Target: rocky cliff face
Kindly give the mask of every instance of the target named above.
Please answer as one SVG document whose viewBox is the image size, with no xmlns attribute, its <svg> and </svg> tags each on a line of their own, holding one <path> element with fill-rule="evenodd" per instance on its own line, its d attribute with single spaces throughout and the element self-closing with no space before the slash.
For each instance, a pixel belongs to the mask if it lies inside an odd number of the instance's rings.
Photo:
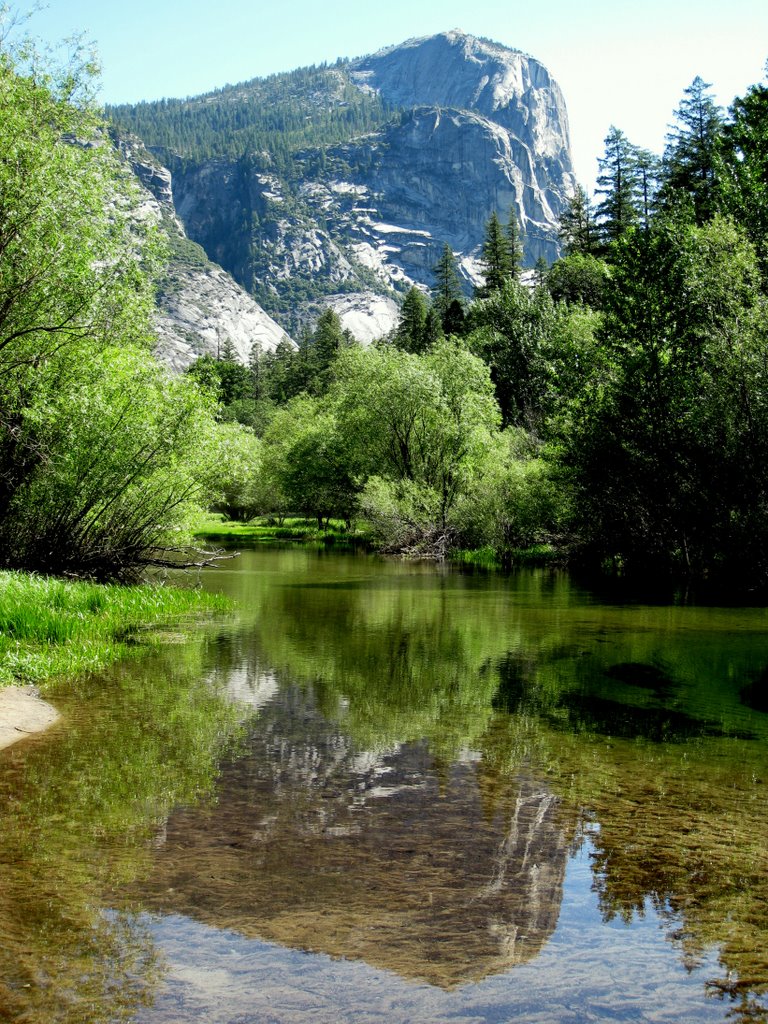
<svg viewBox="0 0 768 1024">
<path fill-rule="evenodd" d="M 174 205 L 171 173 L 154 159 L 136 139 L 121 138 L 116 140 L 118 147 L 141 185 L 139 216 L 158 222 L 168 237 L 171 257 L 159 286 L 155 323 L 157 335 L 156 355 L 174 370 L 182 371 L 200 356 L 208 354 L 216 356 L 227 346 L 232 346 L 240 362 L 247 363 L 254 343 L 264 351 L 273 351 L 286 335 L 284 331 L 228 273 L 209 259 L 202 248 L 187 237 Z"/>
<path fill-rule="evenodd" d="M 350 94 L 374 97 L 387 114 L 377 127 L 339 143 L 293 150 L 288 164 L 261 150 L 233 159 L 174 152 L 159 144 L 154 151 L 174 169 L 173 200 L 188 234 L 249 291 L 291 332 L 314 313 L 319 301 L 342 309 L 342 321 L 359 336 L 372 337 L 395 324 L 397 300 L 414 284 L 431 287 L 434 266 L 447 241 L 460 262 L 468 293 L 480 277 L 479 256 L 486 222 L 494 210 L 505 222 L 513 210 L 523 236 L 526 264 L 557 257 L 557 220 L 573 184 L 566 109 L 560 89 L 540 62 L 514 50 L 455 31 L 402 44 L 321 72 L 329 78 L 322 100 L 337 112 L 352 104 Z M 200 101 L 190 101 L 184 111 L 202 121 L 221 152 L 226 151 L 223 121 L 218 126 Z M 317 92 L 303 97 L 298 82 L 286 76 L 286 88 L 296 89 L 296 102 L 306 105 L 308 122 L 316 116 Z M 241 104 L 246 119 L 250 92 L 260 83 L 246 83 L 227 94 L 229 104 Z M 355 295 L 348 312 L 339 296 Z"/>
</svg>

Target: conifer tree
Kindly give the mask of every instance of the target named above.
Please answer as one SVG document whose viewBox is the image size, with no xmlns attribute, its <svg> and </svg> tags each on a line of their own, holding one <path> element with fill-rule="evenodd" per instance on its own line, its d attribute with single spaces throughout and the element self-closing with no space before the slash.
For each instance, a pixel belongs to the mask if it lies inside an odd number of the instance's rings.
<svg viewBox="0 0 768 1024">
<path fill-rule="evenodd" d="M 504 283 L 513 277 L 513 264 L 508 235 L 504 230 L 495 211 L 494 211 L 486 225 L 485 238 L 482 249 L 481 261 L 483 269 L 484 283 L 477 291 L 477 297 L 486 298 L 503 287 Z"/>
<path fill-rule="evenodd" d="M 761 84 L 750 87 L 745 96 L 735 99 L 730 111 L 730 119 L 724 129 L 721 149 L 722 157 L 722 172 L 718 185 L 724 207 L 740 223 L 755 246 L 761 266 L 765 289 L 768 290 L 768 85 Z"/>
<path fill-rule="evenodd" d="M 395 332 L 394 341 L 396 346 L 405 351 L 413 353 L 420 353 L 426 350 L 427 346 L 426 330 L 428 311 L 427 301 L 420 289 L 414 286 L 408 291 L 401 308 L 400 319 Z"/>
<path fill-rule="evenodd" d="M 684 191 L 691 197 L 695 221 L 700 226 L 712 217 L 717 210 L 717 150 L 724 120 L 721 109 L 715 102 L 710 91 L 710 85 L 697 76 L 684 92 L 684 97 L 675 113 L 675 122 L 666 137 L 667 145 L 664 156 L 665 195 L 668 203 L 675 191 Z"/>
<path fill-rule="evenodd" d="M 441 256 L 434 268 L 436 282 L 433 291 L 433 306 L 440 318 L 443 330 L 447 332 L 446 324 L 449 311 L 454 303 L 461 304 L 462 296 L 462 289 L 454 253 L 450 246 L 445 242 Z"/>
<path fill-rule="evenodd" d="M 522 233 L 518 221 L 517 215 L 513 204 L 511 208 L 507 228 L 507 235 L 510 261 L 511 265 L 511 276 L 518 279 L 522 270 L 524 258 L 524 248 L 522 238 Z"/>
<path fill-rule="evenodd" d="M 605 156 L 597 161 L 600 172 L 597 180 L 598 186 L 596 193 L 604 197 L 597 207 L 596 213 L 599 219 L 602 238 L 605 243 L 616 241 L 625 231 L 639 221 L 639 205 L 638 200 L 639 180 L 637 163 L 638 155 L 637 147 L 633 146 L 621 130 L 612 125 L 605 140 Z"/>
<path fill-rule="evenodd" d="M 592 203 L 586 191 L 581 185 L 577 185 L 574 193 L 560 217 L 558 235 L 562 245 L 564 255 L 571 255 L 577 253 L 584 255 L 595 255 L 599 248 L 599 234 Z"/>
</svg>

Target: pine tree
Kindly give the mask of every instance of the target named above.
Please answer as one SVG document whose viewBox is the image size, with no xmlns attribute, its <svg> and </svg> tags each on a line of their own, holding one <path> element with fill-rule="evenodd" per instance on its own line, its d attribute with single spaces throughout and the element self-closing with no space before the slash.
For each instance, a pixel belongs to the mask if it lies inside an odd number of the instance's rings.
<svg viewBox="0 0 768 1024">
<path fill-rule="evenodd" d="M 636 155 L 637 191 L 639 206 L 639 214 L 642 225 L 645 230 L 649 229 L 653 213 L 655 208 L 661 173 L 661 163 L 658 157 L 649 150 L 637 148 Z"/>
<path fill-rule="evenodd" d="M 477 297 L 486 298 L 503 287 L 504 283 L 513 277 L 513 262 L 509 244 L 509 239 L 501 225 L 495 210 L 486 225 L 485 238 L 482 249 L 481 261 L 483 269 L 484 283 L 477 291 Z"/>
<path fill-rule="evenodd" d="M 394 335 L 394 343 L 400 349 L 413 353 L 420 353 L 426 350 L 427 346 L 426 330 L 428 311 L 427 301 L 422 292 L 414 286 L 409 291 L 404 299 L 400 314 L 400 319 Z"/>
<path fill-rule="evenodd" d="M 712 87 L 697 76 L 684 92 L 684 97 L 674 114 L 676 121 L 666 136 L 667 144 L 664 156 L 665 196 L 669 203 L 675 191 L 684 191 L 691 196 L 696 224 L 700 226 L 712 217 L 717 210 L 717 149 L 724 121 L 721 110 L 708 90 Z"/>
<path fill-rule="evenodd" d="M 753 85 L 743 97 L 735 99 L 730 111 L 730 119 L 723 131 L 722 154 L 723 171 L 719 181 L 719 189 L 724 207 L 740 223 L 755 246 L 761 265 L 765 287 L 768 291 L 768 85 Z"/>
<path fill-rule="evenodd" d="M 437 310 L 434 306 L 430 306 L 428 310 L 424 328 L 424 350 L 427 351 L 433 347 L 438 341 L 444 337 L 444 333 L 441 318 Z"/>
<path fill-rule="evenodd" d="M 524 248 L 522 238 L 522 232 L 519 225 L 514 205 L 511 206 L 507 230 L 507 235 L 509 254 L 511 265 L 511 276 L 518 280 L 522 270 L 524 258 Z"/>
<path fill-rule="evenodd" d="M 445 242 L 441 256 L 434 268 L 436 282 L 433 291 L 433 306 L 440 318 L 443 330 L 447 332 L 447 322 L 449 311 L 454 303 L 461 304 L 462 296 L 462 289 L 455 256 L 450 246 Z"/>
<path fill-rule="evenodd" d="M 546 285 L 549 266 L 546 260 L 543 256 L 537 258 L 534 268 L 536 287 L 542 287 Z"/>
<path fill-rule="evenodd" d="M 599 248 L 599 235 L 592 203 L 586 191 L 581 185 L 577 185 L 574 193 L 560 217 L 558 235 L 562 245 L 564 255 L 579 253 L 583 255 L 594 255 Z"/>
<path fill-rule="evenodd" d="M 605 197 L 598 205 L 596 211 L 600 224 L 600 231 L 604 242 L 609 243 L 618 239 L 625 231 L 639 221 L 639 204 L 638 200 L 639 180 L 637 163 L 638 155 L 637 147 L 633 146 L 621 130 L 612 125 L 605 140 L 605 156 L 598 161 L 600 173 L 597 180 L 598 186 L 596 193 Z"/>
</svg>

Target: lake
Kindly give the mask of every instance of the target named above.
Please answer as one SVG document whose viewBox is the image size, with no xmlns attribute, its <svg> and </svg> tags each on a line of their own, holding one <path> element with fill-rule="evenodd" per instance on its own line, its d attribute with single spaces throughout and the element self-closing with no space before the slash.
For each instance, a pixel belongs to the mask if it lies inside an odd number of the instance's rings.
<svg viewBox="0 0 768 1024">
<path fill-rule="evenodd" d="M 768 609 L 661 603 L 586 589 L 562 572 L 470 573 L 451 567 L 288 546 L 249 551 L 202 577 L 203 587 L 226 592 L 239 604 L 236 615 L 167 635 L 160 650 L 57 689 L 50 697 L 64 715 L 52 731 L 0 752 L 0 1020 L 30 1024 L 289 1024 L 327 1022 L 576 1024 L 580 1022 L 760 1022 L 768 1016 Z"/>
</svg>

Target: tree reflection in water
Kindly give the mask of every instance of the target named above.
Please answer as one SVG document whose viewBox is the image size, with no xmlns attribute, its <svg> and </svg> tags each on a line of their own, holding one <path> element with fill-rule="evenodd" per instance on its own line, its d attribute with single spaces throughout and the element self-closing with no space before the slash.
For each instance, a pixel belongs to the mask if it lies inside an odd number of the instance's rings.
<svg viewBox="0 0 768 1024">
<path fill-rule="evenodd" d="M 687 969 L 707 962 L 706 984 L 733 1020 L 760 1021 L 768 987 L 768 724 L 762 702 L 768 649 L 765 611 L 598 603 L 559 574 L 473 577 L 416 566 L 303 552 L 258 552 L 214 580 L 243 602 L 242 622 L 58 698 L 72 710 L 58 734 L 6 751 L 2 761 L 0 1019 L 73 1024 L 126 1018 L 156 991 L 162 969 L 140 911 L 172 912 L 291 947 L 359 959 L 455 993 L 464 985 L 527 963 L 533 970 L 557 924 L 568 857 L 588 833 L 595 895 L 604 920 L 634 921 L 653 910 Z M 219 761 L 227 737 L 250 712 L 257 712 L 238 753 Z M 711 970 L 711 950 L 719 952 L 721 971 Z"/>
</svg>

